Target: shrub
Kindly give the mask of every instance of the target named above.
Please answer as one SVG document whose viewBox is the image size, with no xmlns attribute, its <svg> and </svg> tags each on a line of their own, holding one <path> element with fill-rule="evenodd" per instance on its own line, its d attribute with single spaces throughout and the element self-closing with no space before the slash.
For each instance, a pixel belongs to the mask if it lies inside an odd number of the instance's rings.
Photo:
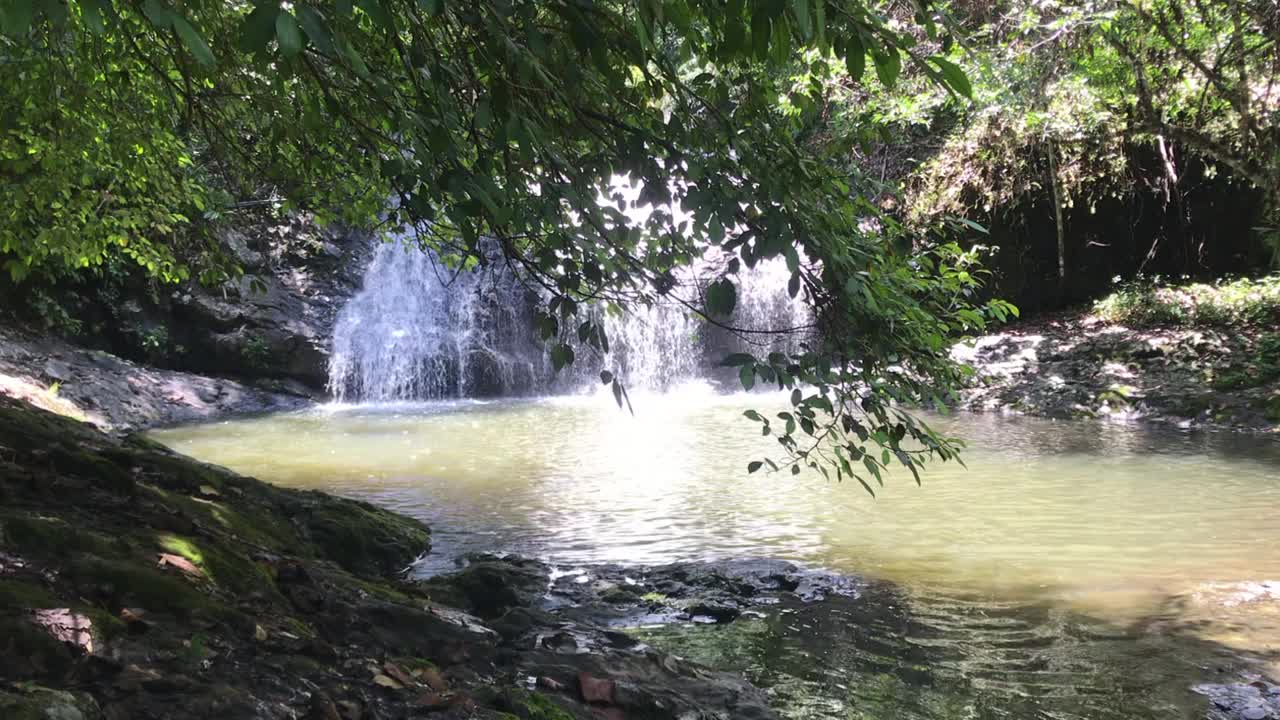
<svg viewBox="0 0 1280 720">
<path fill-rule="evenodd" d="M 1123 285 L 1111 294 L 1093 303 L 1093 314 L 1106 322 L 1137 326 L 1169 325 L 1190 326 L 1215 326 L 1266 322 L 1280 318 L 1280 275 L 1271 275 L 1257 279 L 1244 278 L 1220 281 L 1214 284 L 1194 283 L 1179 285 L 1162 284 L 1158 279 L 1137 281 Z"/>
</svg>

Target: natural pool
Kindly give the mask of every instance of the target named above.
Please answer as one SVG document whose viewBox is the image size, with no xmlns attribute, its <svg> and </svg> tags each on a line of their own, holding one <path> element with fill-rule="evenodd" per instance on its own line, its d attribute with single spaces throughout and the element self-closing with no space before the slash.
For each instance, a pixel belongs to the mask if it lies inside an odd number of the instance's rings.
<svg viewBox="0 0 1280 720">
<path fill-rule="evenodd" d="M 1262 438 L 992 416 L 930 418 L 936 427 L 968 439 L 967 466 L 933 465 L 918 488 L 906 473 L 894 473 L 874 500 L 853 483 L 837 484 L 812 474 L 746 474 L 745 461 L 771 449 L 740 413 L 771 402 L 764 396 L 720 396 L 693 385 L 680 392 L 636 398 L 634 418 L 603 397 L 316 408 L 302 412 L 158 431 L 153 437 L 189 455 L 277 483 L 358 497 L 422 519 L 433 527 L 438 570 L 460 552 L 509 550 L 566 564 L 601 562 L 653 564 L 682 559 L 774 556 L 886 581 L 857 598 L 781 610 L 770 617 L 717 628 L 646 629 L 649 640 L 690 656 L 745 671 L 775 692 L 781 710 L 796 718 L 923 717 L 1195 717 L 1204 711 L 1188 687 L 1248 658 L 1267 659 L 1280 639 L 1280 545 L 1280 444 Z"/>
</svg>

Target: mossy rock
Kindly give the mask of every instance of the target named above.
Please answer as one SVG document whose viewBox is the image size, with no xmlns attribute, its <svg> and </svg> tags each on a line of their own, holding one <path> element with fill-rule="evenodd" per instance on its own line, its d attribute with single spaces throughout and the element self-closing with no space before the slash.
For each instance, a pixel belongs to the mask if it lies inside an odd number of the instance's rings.
<svg viewBox="0 0 1280 720">
<path fill-rule="evenodd" d="M 25 556 L 48 558 L 64 558 L 74 553 L 91 553 L 101 555 L 114 554 L 113 548 L 117 540 L 74 526 L 66 520 L 58 517 L 32 514 L 17 515 L 0 515 L 0 536 L 6 544 Z"/>
<path fill-rule="evenodd" d="M 38 679 L 62 679 L 73 665 L 73 657 L 69 648 L 25 617 L 0 617 L 0 677 L 25 680 Z M 0 718 L 7 720 L 11 716 L 4 713 L 4 704 L 0 701 Z"/>
<path fill-rule="evenodd" d="M 149 611 L 168 613 L 181 618 L 206 617 L 211 619 L 238 620 L 237 614 L 182 578 L 160 572 L 138 562 L 86 556 L 72 560 L 65 574 L 87 595 L 111 600 L 113 605 L 144 608 Z"/>
<path fill-rule="evenodd" d="M 1266 418 L 1270 421 L 1280 423 L 1280 392 L 1270 396 L 1264 403 L 1263 411 Z"/>
<path fill-rule="evenodd" d="M 157 536 L 157 545 L 162 550 L 185 558 L 204 572 L 213 583 L 220 587 L 236 593 L 264 592 L 281 599 L 271 574 L 260 564 L 239 553 L 211 540 L 189 538 L 174 534 L 164 533 Z"/>
<path fill-rule="evenodd" d="M 101 717 L 100 709 L 92 698 L 85 694 L 50 689 L 36 686 L 11 690 L 0 690 L 0 716 L 8 720 L 94 720 Z"/>
<path fill-rule="evenodd" d="M 528 692 L 521 689 L 512 688 L 503 691 L 499 696 L 493 699 L 494 704 L 499 710 L 509 713 L 522 720 L 576 720 L 575 716 L 566 710 L 551 697 L 537 692 Z"/>
<path fill-rule="evenodd" d="M 326 498 L 309 510 L 304 521 L 311 538 L 322 556 L 333 561 L 348 571 L 358 575 L 388 576 L 400 572 L 430 548 L 430 534 L 426 526 L 413 519 L 378 509 L 366 503 L 351 501 L 336 501 Z"/>
<path fill-rule="evenodd" d="M 0 608 L 10 611 L 19 609 L 24 610 L 57 607 L 59 603 L 55 596 L 46 588 L 32 581 L 5 579 L 0 579 Z"/>
</svg>

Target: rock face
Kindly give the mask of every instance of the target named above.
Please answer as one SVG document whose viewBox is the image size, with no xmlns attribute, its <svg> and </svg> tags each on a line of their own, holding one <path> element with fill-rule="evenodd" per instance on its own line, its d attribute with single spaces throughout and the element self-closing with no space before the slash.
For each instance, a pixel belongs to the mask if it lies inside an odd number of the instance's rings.
<svg viewBox="0 0 1280 720">
<path fill-rule="evenodd" d="M 322 391 L 327 381 L 327 361 L 334 322 L 341 307 L 359 288 L 361 276 L 374 241 L 368 234 L 319 229 L 305 218 L 294 217 L 275 225 L 257 228 L 253 234 L 230 231 L 222 239 L 243 269 L 245 275 L 212 289 L 193 284 L 173 294 L 170 306 L 171 341 L 186 351 L 181 359 L 184 367 L 198 372 L 296 380 L 313 390 Z"/>
<path fill-rule="evenodd" d="M 376 240 L 368 233 L 319 227 L 306 215 L 275 216 L 267 213 L 236 218 L 234 229 L 222 231 L 218 238 L 223 253 L 243 273 L 211 287 L 194 280 L 171 286 L 149 278 L 127 261 L 114 261 L 109 268 L 57 280 L 43 279 L 40 287 L 10 287 L 0 280 L 0 317 L 13 313 L 12 325 L 44 326 L 43 335 L 64 337 L 77 344 L 155 367 L 232 378 L 251 385 L 265 380 L 320 395 L 325 389 L 332 332 L 338 312 L 357 289 Z M 49 375 L 61 374 L 53 367 Z"/>
<path fill-rule="evenodd" d="M 60 340 L 0 326 L 0 395 L 17 397 L 47 409 L 84 420 L 111 432 L 126 432 L 152 426 L 199 421 L 227 414 L 264 412 L 298 408 L 309 401 L 303 390 L 283 392 L 253 387 L 235 381 L 145 366 L 101 351 L 78 348 Z"/>
<path fill-rule="evenodd" d="M 182 718 L 352 720 L 413 717 L 543 720 L 723 718 L 773 720 L 762 693 L 738 676 L 715 672 L 659 652 L 598 624 L 559 617 L 530 606 L 548 581 L 541 565 L 530 561 L 478 562 L 470 574 L 424 586 L 402 581 L 400 570 L 431 546 L 428 530 L 418 522 L 367 505 L 316 493 L 282 489 L 184 458 L 145 440 L 110 438 L 85 425 L 0 397 L 0 680 L 0 717 L 174 720 Z M 485 612 L 484 618 L 440 602 L 455 597 Z"/>
</svg>

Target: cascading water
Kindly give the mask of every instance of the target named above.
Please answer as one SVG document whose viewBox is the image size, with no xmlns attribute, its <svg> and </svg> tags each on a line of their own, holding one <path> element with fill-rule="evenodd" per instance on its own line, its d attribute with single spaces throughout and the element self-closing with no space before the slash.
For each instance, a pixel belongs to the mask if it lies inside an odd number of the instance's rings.
<svg viewBox="0 0 1280 720">
<path fill-rule="evenodd" d="M 583 347 L 573 370 L 556 374 L 551 368 L 545 344 L 535 335 L 533 318 L 539 299 L 505 268 L 455 273 L 415 246 L 394 242 L 379 246 L 365 274 L 362 290 L 341 310 L 336 324 L 329 368 L 329 388 L 339 402 L 378 402 L 443 398 L 575 392 L 598 387 L 596 372 L 606 366 L 632 389 L 665 390 L 682 382 L 703 378 L 724 352 L 796 351 L 800 334 L 779 335 L 746 333 L 743 337 L 711 326 L 671 299 L 648 308 L 631 307 L 624 316 L 598 312 L 596 318 L 608 336 L 610 352 L 600 363 Z M 727 325 L 753 331 L 804 327 L 810 323 L 810 311 L 799 298 L 791 298 L 786 288 L 790 275 L 782 260 L 761 263 L 737 275 L 739 303 Z M 694 267 L 686 279 L 696 283 L 700 268 Z"/>
<path fill-rule="evenodd" d="M 383 401 L 428 399 L 455 396 L 514 394 L 527 391 L 545 372 L 545 348 L 533 337 L 530 299 L 525 289 L 504 270 L 454 273 L 443 266 L 428 252 L 394 241 L 379 246 L 365 275 L 362 290 L 341 310 L 335 328 L 329 371 L 329 390 L 338 401 Z"/>
</svg>

